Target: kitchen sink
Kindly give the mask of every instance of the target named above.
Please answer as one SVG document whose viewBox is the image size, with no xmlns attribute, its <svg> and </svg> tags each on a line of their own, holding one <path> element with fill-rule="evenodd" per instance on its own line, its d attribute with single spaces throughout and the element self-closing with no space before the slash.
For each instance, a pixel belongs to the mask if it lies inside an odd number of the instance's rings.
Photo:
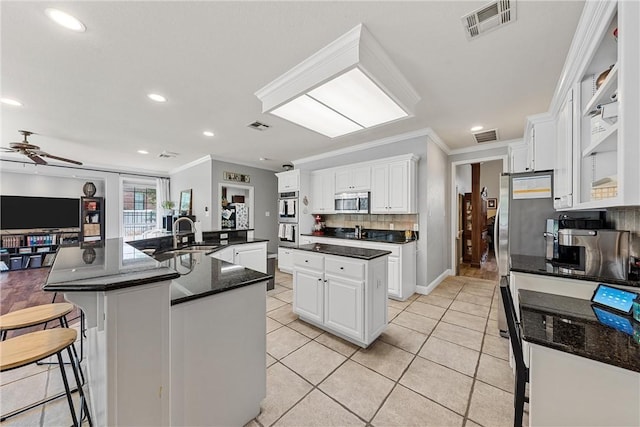
<svg viewBox="0 0 640 427">
<path fill-rule="evenodd" d="M 207 254 L 212 252 L 219 247 L 218 245 L 195 245 L 191 246 L 172 249 L 165 250 L 161 252 L 154 253 L 152 256 L 158 261 L 163 261 L 167 259 L 173 258 L 175 256 L 181 255 L 198 253 Z"/>
</svg>

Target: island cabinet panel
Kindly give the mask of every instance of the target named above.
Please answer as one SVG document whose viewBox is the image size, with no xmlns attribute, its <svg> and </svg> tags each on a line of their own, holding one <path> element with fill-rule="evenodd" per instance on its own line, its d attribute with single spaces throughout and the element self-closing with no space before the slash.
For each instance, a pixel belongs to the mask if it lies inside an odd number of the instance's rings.
<svg viewBox="0 0 640 427">
<path fill-rule="evenodd" d="M 325 324 L 329 327 L 341 333 L 357 340 L 364 340 L 363 312 L 364 282 L 360 281 L 351 280 L 328 274 L 325 279 L 326 283 L 325 310 Z"/>
<path fill-rule="evenodd" d="M 91 393 L 90 409 L 94 424 L 101 426 L 110 425 L 165 426 L 170 425 L 170 375 L 169 307 L 170 303 L 169 280 L 150 284 L 104 292 L 65 292 L 65 299 L 79 306 L 87 317 L 87 361 L 88 387 Z"/>
<path fill-rule="evenodd" d="M 363 260 L 346 256 L 328 255 L 298 249 L 293 251 L 293 310 L 300 318 L 334 334 L 361 346 L 366 347 L 380 335 L 387 325 L 387 255 L 369 260 Z"/>
<path fill-rule="evenodd" d="M 265 367 L 266 331 L 266 281 L 171 306 L 171 424 L 175 426 L 244 426 L 260 413 L 260 404 L 266 395 L 266 372 Z"/>
<path fill-rule="evenodd" d="M 297 285 L 297 289 L 295 293 L 295 300 L 294 304 L 296 308 L 297 313 L 315 321 L 320 323 L 324 321 L 323 305 L 324 295 L 324 285 L 322 272 L 307 270 L 300 268 L 294 271 L 294 280 Z"/>
</svg>

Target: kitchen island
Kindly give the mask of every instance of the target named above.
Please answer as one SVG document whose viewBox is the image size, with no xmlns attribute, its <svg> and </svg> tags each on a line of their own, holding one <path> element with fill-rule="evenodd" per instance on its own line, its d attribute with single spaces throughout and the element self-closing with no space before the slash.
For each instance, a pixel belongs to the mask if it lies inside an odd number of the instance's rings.
<svg viewBox="0 0 640 427">
<path fill-rule="evenodd" d="M 80 307 L 87 317 L 87 363 L 90 406 L 96 425 L 243 425 L 259 413 L 261 400 L 266 396 L 265 341 L 265 314 L 266 282 L 271 276 L 207 256 L 206 251 L 176 251 L 172 257 L 160 262 L 119 239 L 107 239 L 102 246 L 61 248 L 43 290 L 64 292 L 66 299 Z"/>
<path fill-rule="evenodd" d="M 387 259 L 390 251 L 324 244 L 300 245 L 293 253 L 293 310 L 302 319 L 362 347 L 367 347 L 383 332 L 387 324 Z"/>
<path fill-rule="evenodd" d="M 640 324 L 628 317 L 608 313 L 587 300 L 521 289 L 519 293 L 521 323 L 524 340 L 529 343 L 530 392 L 529 419 L 530 425 L 596 426 L 609 425 L 640 425 Z M 595 313 L 603 316 L 601 322 Z"/>
</svg>

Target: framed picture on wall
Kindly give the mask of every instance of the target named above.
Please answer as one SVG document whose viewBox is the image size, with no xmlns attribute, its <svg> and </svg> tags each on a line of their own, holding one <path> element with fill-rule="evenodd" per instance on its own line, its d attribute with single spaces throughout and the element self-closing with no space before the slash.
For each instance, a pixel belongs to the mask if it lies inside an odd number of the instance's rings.
<svg viewBox="0 0 640 427">
<path fill-rule="evenodd" d="M 487 208 L 490 209 L 496 209 L 497 207 L 497 198 L 488 198 L 487 201 Z"/>
</svg>

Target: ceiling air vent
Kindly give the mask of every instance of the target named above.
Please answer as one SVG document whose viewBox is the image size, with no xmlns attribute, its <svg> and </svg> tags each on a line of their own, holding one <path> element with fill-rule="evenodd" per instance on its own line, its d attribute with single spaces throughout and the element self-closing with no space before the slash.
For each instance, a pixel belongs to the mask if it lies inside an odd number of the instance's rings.
<svg viewBox="0 0 640 427">
<path fill-rule="evenodd" d="M 477 10 L 463 17 L 462 20 L 467 39 L 472 40 L 483 34 L 516 20 L 516 15 L 515 0 L 499 0 L 488 4 Z"/>
<path fill-rule="evenodd" d="M 493 129 L 489 130 L 477 132 L 472 133 L 476 143 L 481 143 L 496 142 L 499 138 L 497 129 Z"/>
<path fill-rule="evenodd" d="M 258 121 L 256 121 L 247 125 L 248 127 L 259 131 L 264 131 L 270 128 L 270 125 L 268 125 Z"/>
<path fill-rule="evenodd" d="M 170 158 L 178 156 L 179 154 L 175 152 L 172 152 L 164 150 L 164 151 L 159 154 L 158 157 L 163 158 Z"/>
</svg>

